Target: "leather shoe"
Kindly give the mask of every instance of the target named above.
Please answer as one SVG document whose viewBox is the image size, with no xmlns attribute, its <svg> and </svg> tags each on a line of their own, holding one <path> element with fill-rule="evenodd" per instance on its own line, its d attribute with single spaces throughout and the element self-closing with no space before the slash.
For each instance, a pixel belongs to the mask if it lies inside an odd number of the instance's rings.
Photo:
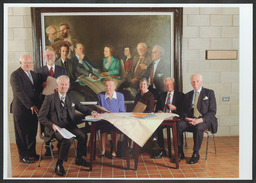
<svg viewBox="0 0 256 183">
<path fill-rule="evenodd" d="M 185 157 L 184 153 L 180 153 L 179 152 L 178 157 L 179 162 L 183 159 L 185 159 Z"/>
<path fill-rule="evenodd" d="M 90 163 L 89 163 L 85 160 L 82 158 L 77 158 L 75 162 L 76 165 L 79 165 L 89 167 L 90 165 Z"/>
<path fill-rule="evenodd" d="M 164 156 L 166 156 L 166 151 L 164 150 L 159 150 L 157 154 L 152 155 L 153 160 L 154 159 L 158 159 Z"/>
<path fill-rule="evenodd" d="M 29 156 L 35 160 L 39 160 L 39 157 L 41 157 L 37 154 L 33 154 L 35 155 Z"/>
<path fill-rule="evenodd" d="M 200 158 L 200 155 L 198 154 L 193 154 L 190 160 L 189 159 L 189 164 L 194 164 L 198 162 Z"/>
<path fill-rule="evenodd" d="M 32 164 L 34 162 L 31 160 L 26 158 L 22 158 L 21 160 L 20 158 L 20 162 L 27 164 Z"/>
<path fill-rule="evenodd" d="M 60 176 L 65 176 L 66 174 L 65 170 L 62 164 L 63 163 L 59 163 L 57 162 L 56 164 L 55 173 Z"/>
</svg>

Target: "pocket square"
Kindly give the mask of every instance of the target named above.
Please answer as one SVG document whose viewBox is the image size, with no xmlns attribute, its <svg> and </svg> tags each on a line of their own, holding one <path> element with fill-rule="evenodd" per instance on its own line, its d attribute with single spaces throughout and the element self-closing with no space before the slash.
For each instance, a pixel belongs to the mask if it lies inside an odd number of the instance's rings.
<svg viewBox="0 0 256 183">
<path fill-rule="evenodd" d="M 76 104 L 72 103 L 72 107 L 76 106 L 74 105 Z"/>
<path fill-rule="evenodd" d="M 202 99 L 204 100 L 208 100 L 208 97 L 206 96 Z"/>
</svg>

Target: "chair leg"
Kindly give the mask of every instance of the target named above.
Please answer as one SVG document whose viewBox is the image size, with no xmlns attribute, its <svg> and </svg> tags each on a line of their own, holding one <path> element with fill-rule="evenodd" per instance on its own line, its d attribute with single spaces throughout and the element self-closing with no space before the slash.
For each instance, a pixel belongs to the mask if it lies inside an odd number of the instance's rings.
<svg viewBox="0 0 256 183">
<path fill-rule="evenodd" d="M 56 166 L 55 168 L 55 163 L 53 153 L 52 146 L 52 142 L 50 142 L 49 145 L 51 155 L 54 168 L 55 171 Z"/>
<path fill-rule="evenodd" d="M 215 155 L 216 153 L 216 147 L 215 138 L 214 134 L 212 134 L 213 136 L 214 145 L 215 151 Z"/>
<path fill-rule="evenodd" d="M 43 141 L 41 147 L 39 160 L 38 165 L 39 168 L 40 166 L 40 165 L 42 157 L 42 153 L 43 147 L 45 143 L 45 141 Z"/>
<path fill-rule="evenodd" d="M 186 132 L 184 134 L 185 145 L 186 149 L 188 146 L 187 145 Z"/>
<path fill-rule="evenodd" d="M 207 160 L 208 148 L 209 139 L 209 135 L 208 132 L 204 132 L 207 134 L 207 140 L 206 151 L 206 155 L 205 160 Z"/>
<path fill-rule="evenodd" d="M 99 131 L 96 133 L 97 135 L 99 146 L 99 150 L 101 154 L 101 143 L 100 136 L 100 132 Z"/>
<path fill-rule="evenodd" d="M 75 154 L 76 159 L 77 157 L 77 151 L 76 146 L 75 139 L 73 139 L 74 148 Z"/>
</svg>

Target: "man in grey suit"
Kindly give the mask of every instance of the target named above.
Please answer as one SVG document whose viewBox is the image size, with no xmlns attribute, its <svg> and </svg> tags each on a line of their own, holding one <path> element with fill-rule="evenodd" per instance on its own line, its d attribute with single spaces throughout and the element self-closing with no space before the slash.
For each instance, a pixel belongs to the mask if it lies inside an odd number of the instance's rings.
<svg viewBox="0 0 256 183">
<path fill-rule="evenodd" d="M 53 136 L 57 139 L 60 144 L 59 155 L 55 171 L 58 175 L 63 176 L 66 174 L 63 165 L 63 161 L 67 161 L 69 149 L 72 143 L 73 139 L 65 139 L 58 133 L 57 129 L 65 128 L 76 136 L 78 141 L 77 148 L 77 157 L 75 163 L 76 165 L 89 166 L 89 163 L 81 157 L 85 155 L 86 141 L 86 136 L 81 129 L 78 128 L 74 120 L 75 114 L 75 109 L 86 115 L 92 115 L 97 118 L 101 116 L 97 112 L 83 105 L 79 102 L 73 97 L 67 93 L 70 85 L 68 76 L 63 75 L 57 78 L 57 84 L 58 92 L 51 95 L 46 96 L 41 108 L 39 112 L 39 122 L 45 126 L 45 141 L 50 140 Z"/>
<path fill-rule="evenodd" d="M 11 74 L 10 82 L 12 87 L 13 93 L 13 100 L 11 104 L 11 113 L 13 113 L 14 121 L 15 132 L 16 142 L 19 154 L 20 161 L 27 164 L 34 163 L 30 158 L 34 157 L 34 161 L 39 159 L 39 155 L 36 154 L 36 137 L 38 124 L 37 117 L 41 101 L 40 98 L 40 84 L 38 76 L 35 72 L 32 71 L 33 67 L 33 61 L 30 55 L 22 55 L 20 58 L 20 68 L 19 68 Z"/>
<path fill-rule="evenodd" d="M 155 98 L 158 98 L 160 94 L 160 93 L 165 91 L 164 80 L 166 77 L 170 77 L 170 63 L 165 62 L 162 58 L 163 58 L 164 54 L 164 48 L 159 45 L 155 45 L 152 50 L 152 58 L 153 62 L 148 66 L 146 71 L 145 76 L 149 81 L 150 85 L 149 87 L 149 91 L 150 91 L 154 94 Z"/>
<path fill-rule="evenodd" d="M 215 117 L 216 113 L 216 100 L 214 92 L 215 91 L 202 87 L 203 81 L 203 77 L 199 74 L 193 74 L 191 77 L 191 84 L 194 89 L 186 94 L 184 100 L 183 111 L 180 118 L 184 119 L 177 123 L 178 146 L 179 154 L 179 160 L 184 159 L 183 144 L 183 131 L 189 131 L 193 132 L 194 147 L 193 148 L 193 154 L 190 160 L 189 159 L 189 164 L 193 164 L 198 162 L 200 158 L 199 152 L 203 139 L 203 134 L 206 129 L 209 129 L 212 133 L 216 133 L 218 124 L 217 123 L 217 118 Z"/>
</svg>

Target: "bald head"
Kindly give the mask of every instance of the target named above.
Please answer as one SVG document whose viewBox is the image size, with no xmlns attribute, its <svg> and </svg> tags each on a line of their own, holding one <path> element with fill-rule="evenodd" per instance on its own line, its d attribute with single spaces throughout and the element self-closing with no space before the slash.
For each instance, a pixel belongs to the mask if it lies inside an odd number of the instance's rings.
<svg viewBox="0 0 256 183">
<path fill-rule="evenodd" d="M 195 91 L 197 91 L 201 88 L 203 83 L 203 79 L 202 75 L 197 73 L 198 74 L 193 74 L 191 77 L 191 84 Z"/>
<path fill-rule="evenodd" d="M 29 55 L 23 55 L 19 58 L 21 59 L 19 60 L 21 68 L 25 71 L 27 71 L 27 72 L 32 70 L 33 68 L 33 60 L 31 56 Z"/>
</svg>

